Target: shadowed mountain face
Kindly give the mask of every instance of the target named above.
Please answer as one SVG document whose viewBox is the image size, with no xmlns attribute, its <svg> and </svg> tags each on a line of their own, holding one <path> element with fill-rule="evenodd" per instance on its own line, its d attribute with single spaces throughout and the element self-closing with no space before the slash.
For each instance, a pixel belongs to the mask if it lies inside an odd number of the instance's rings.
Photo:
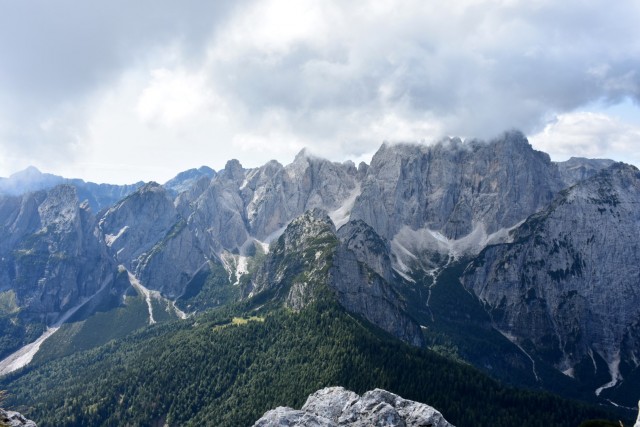
<svg viewBox="0 0 640 427">
<path fill-rule="evenodd" d="M 614 385 L 620 378 L 621 363 L 629 369 L 636 368 L 640 350 L 638 339 L 638 311 L 640 251 L 637 244 L 640 237 L 640 172 L 632 166 L 616 164 L 560 193 L 548 207 L 530 217 L 512 232 L 512 242 L 486 248 L 464 273 L 463 281 L 487 306 L 497 327 L 502 331 L 570 376 L 585 374 L 581 370 L 576 373 L 576 367 L 590 366 L 593 374 L 597 367 L 594 357 L 606 361 Z"/>
<path fill-rule="evenodd" d="M 286 167 L 274 161 L 250 170 L 233 159 L 218 173 L 206 167 L 185 171 L 167 183 L 111 188 L 110 197 L 99 199 L 89 184 L 65 183 L 33 170 L 0 182 L 0 188 L 7 188 L 8 182 L 40 181 L 44 190 L 0 197 L 0 321 L 4 327 L 5 355 L 36 338 L 45 328 L 92 300 L 82 311 L 84 317 L 92 315 L 95 307 L 117 308 L 135 288 L 146 295 L 150 317 L 155 300 L 187 311 L 183 315 L 253 297 L 297 311 L 328 294 L 353 315 L 412 345 L 445 348 L 459 358 L 472 360 L 488 372 L 508 365 L 531 371 L 528 385 L 547 386 L 538 374 L 546 368 L 568 381 L 568 386 L 606 393 L 636 374 L 640 355 L 640 269 L 636 243 L 640 235 L 638 170 L 633 167 L 604 160 L 575 159 L 554 164 L 545 153 L 535 151 L 520 132 L 509 132 L 489 142 L 448 139 L 433 145 L 382 145 L 369 166 L 330 162 L 301 153 Z M 490 335 L 496 347 L 511 349 L 491 357 L 463 345 L 468 331 L 461 324 Z M 457 313 L 456 304 L 464 302 L 472 311 Z M 104 209 L 89 209 L 92 203 Z"/>
</svg>

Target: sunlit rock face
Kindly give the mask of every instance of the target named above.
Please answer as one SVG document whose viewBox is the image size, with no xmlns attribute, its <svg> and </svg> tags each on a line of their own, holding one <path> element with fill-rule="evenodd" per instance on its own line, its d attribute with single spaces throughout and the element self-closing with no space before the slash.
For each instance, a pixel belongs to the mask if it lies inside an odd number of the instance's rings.
<svg viewBox="0 0 640 427">
<path fill-rule="evenodd" d="M 294 427 L 311 426 L 326 427 L 349 426 L 354 427 L 377 426 L 388 426 L 421 427 L 425 426 L 440 427 L 453 427 L 437 410 L 425 404 L 404 399 L 397 395 L 381 389 L 369 391 L 360 396 L 341 387 L 330 387 L 317 391 L 308 397 L 307 401 L 300 410 L 283 407 L 279 407 L 266 413 L 252 427 L 265 427 L 288 426 Z"/>
</svg>

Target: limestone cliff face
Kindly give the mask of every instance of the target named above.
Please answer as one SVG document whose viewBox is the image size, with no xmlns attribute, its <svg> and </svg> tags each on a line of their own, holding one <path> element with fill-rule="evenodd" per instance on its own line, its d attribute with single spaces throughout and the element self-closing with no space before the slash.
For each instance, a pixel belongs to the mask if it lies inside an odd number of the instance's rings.
<svg viewBox="0 0 640 427">
<path fill-rule="evenodd" d="M 448 139 L 432 146 L 418 145 L 383 145 L 373 158 L 362 187 L 362 193 L 356 201 L 351 218 L 363 220 L 372 226 L 381 236 L 391 239 L 405 226 L 413 230 L 425 228 L 439 232 L 448 239 L 459 239 L 471 233 L 477 225 L 482 225 L 489 234 L 503 228 L 511 227 L 546 205 L 563 186 L 557 167 L 550 160 L 547 154 L 533 150 L 523 135 L 517 132 L 512 132 L 490 142 L 473 141 L 463 142 L 458 139 Z"/>
<path fill-rule="evenodd" d="M 237 160 L 228 161 L 225 168 L 212 180 L 210 185 L 197 199 L 192 202 L 192 211 L 188 219 L 190 229 L 199 230 L 198 237 L 201 246 L 211 253 L 219 253 L 222 249 L 237 250 L 249 239 L 243 212 L 244 203 L 238 191 L 244 180 L 245 171 Z"/>
<path fill-rule="evenodd" d="M 423 340 L 419 325 L 404 312 L 405 304 L 401 296 L 392 285 L 392 273 L 388 242 L 376 234 L 370 226 L 361 221 L 345 224 L 336 235 L 335 228 L 325 211 L 314 209 L 293 220 L 274 246 L 263 266 L 256 274 L 251 287 L 252 294 L 269 290 L 284 297 L 287 305 L 295 309 L 300 309 L 317 298 L 322 289 L 330 289 L 344 309 L 361 316 L 391 334 L 413 345 L 422 346 Z"/>
<path fill-rule="evenodd" d="M 2 181 L 4 188 L 19 188 L 18 195 L 0 195 L 0 320 L 9 325 L 20 316 L 41 324 L 53 322 L 104 287 L 118 296 L 126 286 L 112 279 L 122 264 L 146 287 L 174 300 L 189 290 L 197 293 L 215 272 L 215 287 L 239 285 L 228 294 L 248 296 L 268 290 L 276 300 L 298 310 L 318 298 L 319 290 L 327 291 L 347 309 L 414 346 L 424 343 L 420 327 L 406 312 L 406 295 L 427 300 L 414 302 L 427 306 L 432 289 L 421 291 L 420 277 L 436 278 L 451 261 L 477 257 L 463 276 L 464 285 L 484 303 L 497 328 L 527 351 L 570 375 L 586 363 L 608 363 L 612 375 L 636 368 L 640 359 L 639 271 L 639 248 L 638 171 L 629 166 L 611 165 L 611 161 L 573 158 L 566 162 L 552 163 L 547 155 L 534 150 L 520 132 L 509 132 L 491 141 L 448 139 L 433 145 L 382 145 L 369 166 L 330 162 L 302 152 L 286 167 L 275 161 L 249 170 L 233 159 L 218 173 L 206 168 L 189 170 L 162 186 L 151 182 L 141 187 L 80 187 L 78 183 L 49 188 L 61 179 L 30 170 L 23 176 Z M 268 257 L 249 281 L 258 263 L 250 257 L 269 251 Z M 32 182 L 48 189 L 23 194 Z M 109 208 L 99 211 L 88 206 L 109 203 Z M 121 194 L 127 196 L 111 204 Z"/>
<path fill-rule="evenodd" d="M 341 164 L 315 158 L 301 152 L 292 164 L 285 167 L 274 160 L 256 169 L 244 170 L 237 160 L 228 162 L 224 170 L 219 173 L 208 188 L 191 201 L 193 209 L 190 220 L 194 227 L 206 231 L 203 235 L 208 241 L 208 246 L 217 252 L 223 249 L 242 251 L 243 245 L 251 238 L 269 242 L 279 235 L 289 222 L 309 209 L 320 208 L 330 211 L 340 208 L 357 189 L 357 171 L 352 163 Z"/>
<path fill-rule="evenodd" d="M 340 426 L 363 427 L 367 426 L 444 427 L 453 427 L 437 410 L 425 404 L 407 400 L 395 394 L 379 389 L 367 392 L 360 396 L 341 387 L 329 387 L 317 391 L 308 397 L 307 401 L 300 410 L 282 407 L 267 412 L 255 423 L 253 427 L 264 427 L 287 426 L 295 427 L 310 426 L 336 427 Z"/>
<path fill-rule="evenodd" d="M 163 186 L 153 183 L 148 184 L 110 208 L 99 219 L 97 232 L 118 264 L 122 264 L 146 286 L 173 298 L 181 295 L 195 274 L 212 262 L 219 262 L 227 266 L 231 278 L 234 273 L 223 258 L 230 253 L 245 255 L 250 252 L 255 240 L 268 242 L 277 237 L 289 222 L 308 209 L 318 207 L 336 210 L 357 190 L 356 169 L 352 163 L 340 164 L 314 158 L 301 151 L 293 163 L 285 167 L 274 161 L 255 169 L 245 170 L 237 160 L 230 160 L 222 171 L 214 175 L 208 170 L 194 170 L 180 175 Z"/>
<path fill-rule="evenodd" d="M 284 167 L 276 162 L 270 162 L 264 166 L 248 173 L 246 185 L 242 190 L 242 197 L 246 204 L 246 212 L 251 234 L 262 240 L 287 225 L 289 221 L 306 211 L 315 208 L 320 208 L 330 211 L 339 207 L 356 188 L 356 168 L 351 164 L 339 164 L 309 156 L 303 151 L 297 155 L 293 163 Z"/>
<path fill-rule="evenodd" d="M 107 253 L 93 234 L 94 218 L 87 203 L 80 203 L 74 186 L 60 185 L 48 191 L 36 192 L 17 197 L 0 197 L 0 213 L 3 221 L 0 234 L 0 292 L 12 292 L 15 297 L 15 305 L 21 309 L 21 316 L 47 323 L 55 321 L 59 315 L 77 305 L 80 301 L 93 295 L 112 280 L 115 268 Z"/>
<path fill-rule="evenodd" d="M 110 208 L 99 220 L 98 228 L 111 253 L 118 263 L 124 264 L 129 270 L 134 270 L 134 264 L 138 257 L 151 249 L 156 242 L 161 240 L 179 220 L 177 212 L 169 195 L 160 184 L 149 183 L 131 195 Z"/>
<path fill-rule="evenodd" d="M 108 210 L 99 221 L 96 231 L 116 262 L 123 265 L 137 277 L 146 287 L 160 291 L 164 294 L 174 298 L 181 295 L 185 286 L 198 269 L 207 263 L 207 259 L 191 229 L 187 225 L 187 221 L 179 213 L 174 204 L 170 193 L 158 184 L 149 183 Z"/>
<path fill-rule="evenodd" d="M 607 168 L 616 163 L 612 160 L 606 159 L 592 159 L 577 157 L 572 157 L 568 160 L 563 162 L 557 162 L 556 164 L 566 188 L 569 187 L 581 181 L 589 178 L 593 176 L 603 169 Z"/>
<path fill-rule="evenodd" d="M 372 228 L 362 221 L 353 221 L 346 224 L 339 230 L 340 244 L 336 249 L 332 267 L 329 272 L 329 284 L 336 292 L 339 301 L 347 310 L 359 314 L 372 323 L 404 341 L 416 346 L 424 345 L 420 326 L 405 313 L 406 302 L 393 285 L 399 278 L 394 277 L 391 265 L 390 246 L 388 242 L 376 234 Z"/>
<path fill-rule="evenodd" d="M 488 247 L 468 268 L 463 278 L 465 286 L 476 294 L 487 306 L 497 327 L 521 344 L 528 343 L 531 351 L 552 362 L 561 370 L 572 376 L 575 364 L 598 355 L 608 363 L 614 382 L 618 379 L 620 359 L 635 368 L 640 357 L 638 334 L 640 295 L 639 281 L 640 249 L 637 243 L 640 238 L 640 173 L 634 166 L 617 164 L 562 192 L 549 207 L 532 216 L 513 232 L 513 243 Z"/>
</svg>

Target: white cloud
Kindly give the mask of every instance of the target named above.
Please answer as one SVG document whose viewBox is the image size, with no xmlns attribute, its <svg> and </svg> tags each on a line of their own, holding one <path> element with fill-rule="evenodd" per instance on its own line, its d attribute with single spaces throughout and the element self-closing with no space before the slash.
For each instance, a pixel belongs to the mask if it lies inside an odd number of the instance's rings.
<svg viewBox="0 0 640 427">
<path fill-rule="evenodd" d="M 254 3 L 247 8 L 237 13 L 235 17 L 220 34 L 217 44 L 214 48 L 213 55 L 219 55 L 224 59 L 246 55 L 249 50 L 253 53 L 258 52 L 265 58 L 274 56 L 280 57 L 289 53 L 296 44 L 305 43 L 313 43 L 329 36 L 331 29 L 327 23 L 327 4 L 312 0 L 301 0 L 293 2 L 285 0 L 269 0 Z"/>
<path fill-rule="evenodd" d="M 238 158 L 246 166 L 256 166 L 274 157 L 286 163 L 304 146 L 329 159 L 364 158 L 384 141 L 434 140 L 443 135 L 490 138 L 510 128 L 519 128 L 556 156 L 612 153 L 623 158 L 634 149 L 637 121 L 609 123 L 587 107 L 600 100 L 614 105 L 628 99 L 640 103 L 640 30 L 636 22 L 640 12 L 640 1 L 460 0 L 447 2 L 403 1 L 272 0 L 235 2 L 229 7 L 198 0 L 139 2 L 132 6 L 115 0 L 93 9 L 76 0 L 63 0 L 57 8 L 44 1 L 38 17 L 42 25 L 32 25 L 33 12 L 17 2 L 0 19 L 0 89 L 0 155 L 15 160 L 0 162 L 0 175 L 7 175 L 29 162 L 49 171 L 117 182 L 153 179 L 161 181 L 183 169 L 204 164 L 220 169 L 229 158 Z"/>
<path fill-rule="evenodd" d="M 554 160 L 565 160 L 572 156 L 595 158 L 611 158 L 640 166 L 640 125 L 628 123 L 607 114 L 588 112 L 574 112 L 559 115 L 554 121 L 546 125 L 542 131 L 530 137 L 530 141 L 535 148 L 549 153 Z"/>
<path fill-rule="evenodd" d="M 151 79 L 140 95 L 136 107 L 136 111 L 142 121 L 163 124 L 169 126 L 174 125 L 189 118 L 203 109 L 208 108 L 208 104 L 214 102 L 213 97 L 206 85 L 202 76 L 191 74 L 182 70 L 172 70 L 164 68 L 151 70 Z"/>
</svg>

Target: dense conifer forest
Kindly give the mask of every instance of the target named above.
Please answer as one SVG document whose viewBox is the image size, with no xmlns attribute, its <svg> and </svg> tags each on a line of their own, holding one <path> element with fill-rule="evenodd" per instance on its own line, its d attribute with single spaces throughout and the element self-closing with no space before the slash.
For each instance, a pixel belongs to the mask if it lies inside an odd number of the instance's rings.
<svg viewBox="0 0 640 427">
<path fill-rule="evenodd" d="M 507 388 L 471 367 L 422 349 L 407 346 L 346 312 L 329 299 L 321 299 L 299 312 L 274 307 L 255 310 L 247 305 L 215 310 L 184 321 L 174 321 L 142 328 L 125 339 L 113 340 L 102 346 L 53 361 L 33 365 L 2 379 L 0 388 L 10 390 L 9 404 L 24 403 L 18 409 L 42 426 L 191 425 L 249 426 L 266 411 L 277 406 L 300 407 L 309 393 L 326 386 L 341 385 L 358 393 L 379 387 L 438 408 L 449 421 L 458 426 L 576 426 L 588 419 L 618 419 L 632 414 L 615 414 L 607 410 L 541 393 Z"/>
</svg>

